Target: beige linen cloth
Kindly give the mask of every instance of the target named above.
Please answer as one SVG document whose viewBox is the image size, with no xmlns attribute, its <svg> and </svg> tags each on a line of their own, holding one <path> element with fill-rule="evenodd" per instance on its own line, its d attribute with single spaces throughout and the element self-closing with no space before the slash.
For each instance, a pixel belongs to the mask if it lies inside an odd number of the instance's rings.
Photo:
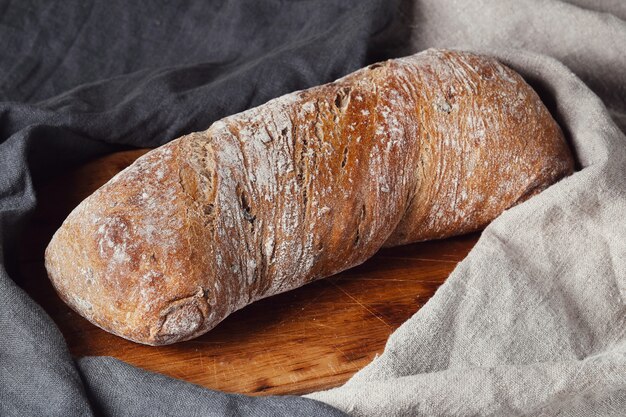
<svg viewBox="0 0 626 417">
<path fill-rule="evenodd" d="M 432 0 L 414 2 L 406 7 L 405 18 L 412 22 L 411 53 L 430 47 L 456 47 L 492 54 L 521 73 L 537 90 L 562 127 L 579 161 L 578 171 L 521 205 L 509 210 L 487 227 L 473 250 L 428 303 L 390 337 L 383 353 L 342 387 L 309 395 L 355 416 L 626 416 L 626 135 L 626 20 L 626 1 L 478 1 Z"/>
</svg>

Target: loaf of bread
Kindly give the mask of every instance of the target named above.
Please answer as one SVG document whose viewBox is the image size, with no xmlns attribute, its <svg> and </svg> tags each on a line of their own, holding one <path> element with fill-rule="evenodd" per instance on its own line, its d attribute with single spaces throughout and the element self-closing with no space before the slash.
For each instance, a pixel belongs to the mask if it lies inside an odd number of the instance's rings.
<svg viewBox="0 0 626 417">
<path fill-rule="evenodd" d="M 188 134 L 144 155 L 76 207 L 56 233 L 46 251 L 46 268 L 58 293 L 73 309 L 101 328 L 141 344 L 160 345 L 190 339 L 207 332 L 234 311 L 258 300 L 329 276 L 364 262 L 382 247 L 458 235 L 482 228 L 502 212 L 546 188 L 573 170 L 573 160 L 560 129 L 534 91 L 515 72 L 491 58 L 463 52 L 430 50 L 415 55 L 371 65 L 332 83 L 282 96 L 265 104 L 218 121 L 204 132 Z"/>
</svg>

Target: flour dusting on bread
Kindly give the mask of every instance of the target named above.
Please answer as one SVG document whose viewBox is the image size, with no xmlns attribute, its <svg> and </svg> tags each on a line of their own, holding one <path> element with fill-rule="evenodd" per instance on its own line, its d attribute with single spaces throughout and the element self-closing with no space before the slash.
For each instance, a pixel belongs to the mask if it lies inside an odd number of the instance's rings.
<svg viewBox="0 0 626 417">
<path fill-rule="evenodd" d="M 362 263 L 382 247 L 456 235 L 482 228 L 499 214 L 573 171 L 573 161 L 560 129 L 534 91 L 515 72 L 491 58 L 457 51 L 429 50 L 419 54 L 369 66 L 331 83 L 282 96 L 258 107 L 222 119 L 203 132 L 189 134 L 144 155 L 80 204 L 58 230 L 46 251 L 46 268 L 59 294 L 74 309 L 100 327 L 136 342 L 158 345 L 189 339 L 205 333 L 234 311 L 258 299 L 286 291 Z"/>
</svg>

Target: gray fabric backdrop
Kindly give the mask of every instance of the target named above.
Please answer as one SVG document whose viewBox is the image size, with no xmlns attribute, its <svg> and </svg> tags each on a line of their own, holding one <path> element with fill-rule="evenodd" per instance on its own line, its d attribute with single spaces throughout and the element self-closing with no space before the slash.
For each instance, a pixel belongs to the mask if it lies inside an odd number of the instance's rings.
<svg viewBox="0 0 626 417">
<path fill-rule="evenodd" d="M 523 204 L 504 213 L 485 230 L 476 246 L 427 304 L 391 336 L 383 354 L 356 375 L 343 387 L 310 395 L 356 416 L 626 416 L 626 136 L 626 21 L 626 2 L 502 0 L 460 1 L 416 1 L 407 8 L 404 18 L 412 23 L 412 44 L 415 51 L 434 46 L 477 50 L 494 55 L 521 73 L 539 92 L 563 128 L 579 159 L 579 171 Z"/>
</svg>

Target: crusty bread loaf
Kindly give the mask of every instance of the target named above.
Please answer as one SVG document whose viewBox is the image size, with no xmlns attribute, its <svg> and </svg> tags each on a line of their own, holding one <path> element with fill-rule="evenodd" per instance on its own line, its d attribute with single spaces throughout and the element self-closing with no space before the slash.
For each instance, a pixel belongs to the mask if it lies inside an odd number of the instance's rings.
<svg viewBox="0 0 626 417">
<path fill-rule="evenodd" d="M 104 329 L 136 342 L 158 345 L 189 339 L 205 333 L 234 311 L 258 299 L 286 291 L 362 263 L 382 247 L 461 234 L 482 228 L 506 209 L 530 197 L 573 170 L 573 160 L 559 128 L 533 90 L 515 72 L 491 58 L 461 52 L 430 50 L 416 55 L 369 66 L 332 83 L 282 96 L 265 104 L 214 123 L 207 131 L 187 135 L 144 155 L 81 203 L 63 223 L 46 250 L 46 269 L 60 296 L 76 311 Z"/>
</svg>

